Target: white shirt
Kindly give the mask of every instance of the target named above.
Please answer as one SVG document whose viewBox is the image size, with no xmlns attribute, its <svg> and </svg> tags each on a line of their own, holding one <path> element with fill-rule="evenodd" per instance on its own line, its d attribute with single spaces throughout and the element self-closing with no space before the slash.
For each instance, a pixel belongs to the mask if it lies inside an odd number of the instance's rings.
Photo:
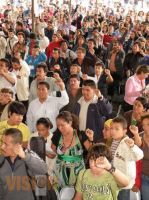
<svg viewBox="0 0 149 200">
<path fill-rule="evenodd" d="M 91 103 L 96 102 L 97 102 L 97 98 L 98 100 L 97 96 L 93 96 L 95 97 L 93 99 L 89 101 L 85 101 L 84 97 L 81 97 L 78 102 L 79 104 L 80 102 L 80 106 L 79 121 L 79 130 L 84 131 L 86 130 L 86 125 L 87 117 L 88 107 Z"/>
<path fill-rule="evenodd" d="M 64 91 L 61 91 L 61 97 L 57 97 L 49 96 L 48 97 L 45 102 L 41 103 L 38 98 L 32 101 L 29 105 L 28 111 L 27 114 L 27 124 L 30 129 L 31 132 L 35 132 L 36 130 L 36 123 L 39 118 L 44 117 L 48 117 L 52 123 L 53 125 L 53 129 L 51 130 L 52 132 L 56 130 L 56 118 L 59 113 L 59 112 L 61 108 L 69 103 L 69 98 L 67 93 L 64 89 Z"/>
<path fill-rule="evenodd" d="M 6 78 L 0 75 L 0 90 L 3 88 L 7 88 L 11 89 L 14 93 L 15 95 L 15 85 L 13 85 L 8 81 L 6 80 L 8 79 L 4 79 Z M 13 77 L 17 83 L 17 79 L 14 73 L 10 72 L 8 72 L 9 76 Z"/>
</svg>

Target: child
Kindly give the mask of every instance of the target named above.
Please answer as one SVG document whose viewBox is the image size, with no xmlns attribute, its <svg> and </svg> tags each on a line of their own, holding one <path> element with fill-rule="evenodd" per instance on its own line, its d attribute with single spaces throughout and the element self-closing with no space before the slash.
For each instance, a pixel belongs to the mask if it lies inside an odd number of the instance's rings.
<svg viewBox="0 0 149 200">
<path fill-rule="evenodd" d="M 85 200 L 89 199 L 94 200 L 101 200 L 105 199 L 112 200 L 117 200 L 117 196 L 119 189 L 119 187 L 126 187 L 129 183 L 129 181 L 127 177 L 120 171 L 114 167 L 110 164 L 111 159 L 111 155 L 109 150 L 105 144 L 101 143 L 93 146 L 89 152 L 88 159 L 90 168 L 86 170 L 81 170 L 78 176 L 77 182 L 76 185 L 76 194 L 74 200 Z"/>
<path fill-rule="evenodd" d="M 83 80 L 87 80 L 88 79 L 93 80 L 96 84 L 97 88 L 100 89 L 101 93 L 105 96 L 107 96 L 107 88 L 108 84 L 112 83 L 113 81 L 113 79 L 110 73 L 110 70 L 106 69 L 105 68 L 104 64 L 99 62 L 98 61 L 95 65 L 95 76 L 93 77 L 86 75 L 88 74 L 83 74 L 82 77 Z"/>
<path fill-rule="evenodd" d="M 113 119 L 107 119 L 109 120 L 105 121 L 104 125 L 103 132 L 104 143 L 108 146 L 112 145 L 111 144 L 112 139 L 111 138 L 110 127 L 112 120 Z"/>
<path fill-rule="evenodd" d="M 133 186 L 135 182 L 136 172 L 136 161 L 137 161 L 143 158 L 143 153 L 141 149 L 138 146 L 134 145 L 134 141 L 127 136 L 126 137 L 127 127 L 127 123 L 125 119 L 121 117 L 117 117 L 113 119 L 111 125 L 111 136 L 113 140 L 111 146 L 112 157 L 113 161 L 113 165 L 121 171 L 126 174 L 130 181 L 129 186 L 126 187 L 121 190 L 118 196 L 118 200 L 129 200 L 130 198 L 130 190 Z"/>
</svg>

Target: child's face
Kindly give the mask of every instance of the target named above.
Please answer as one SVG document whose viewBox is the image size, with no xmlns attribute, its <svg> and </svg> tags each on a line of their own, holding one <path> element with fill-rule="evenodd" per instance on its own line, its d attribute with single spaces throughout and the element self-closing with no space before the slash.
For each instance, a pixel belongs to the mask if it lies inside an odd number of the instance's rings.
<svg viewBox="0 0 149 200">
<path fill-rule="evenodd" d="M 106 126 L 104 126 L 103 133 L 103 135 L 104 139 L 108 139 L 111 138 L 111 134 L 110 127 Z"/>
<path fill-rule="evenodd" d="M 95 73 L 96 75 L 100 75 L 103 71 L 103 70 L 102 66 L 95 66 Z"/>
<path fill-rule="evenodd" d="M 93 160 L 95 159 L 90 159 L 89 161 L 90 171 L 91 169 L 92 173 L 97 174 L 103 171 L 104 169 L 97 167 L 96 162 L 97 159 Z"/>
<path fill-rule="evenodd" d="M 37 129 L 39 136 L 44 137 L 48 136 L 47 135 L 48 132 L 49 134 L 49 128 L 45 127 L 46 126 L 42 124 L 38 124 L 37 127 Z"/>
<path fill-rule="evenodd" d="M 89 86 L 84 86 L 83 84 L 82 89 L 82 94 L 85 100 L 88 101 L 92 100 L 94 96 L 95 92 L 96 91 Z"/>
<path fill-rule="evenodd" d="M 78 72 L 78 67 L 76 66 L 71 66 L 70 69 L 70 74 L 77 74 Z"/>
<path fill-rule="evenodd" d="M 145 134 L 149 135 L 149 118 L 145 118 L 142 122 L 142 124 Z"/>
<path fill-rule="evenodd" d="M 122 125 L 119 123 L 114 122 L 113 124 L 113 122 L 111 123 L 110 132 L 112 139 L 118 140 L 123 138 L 126 133 L 127 130 L 123 129 Z"/>
</svg>

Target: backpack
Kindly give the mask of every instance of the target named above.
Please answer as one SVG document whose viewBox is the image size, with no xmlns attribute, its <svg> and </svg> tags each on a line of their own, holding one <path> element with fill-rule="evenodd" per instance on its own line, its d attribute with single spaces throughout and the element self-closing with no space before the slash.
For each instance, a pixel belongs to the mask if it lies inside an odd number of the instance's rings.
<svg viewBox="0 0 149 200">
<path fill-rule="evenodd" d="M 44 196 L 37 196 L 36 191 L 35 191 L 32 186 L 32 189 L 34 197 L 35 200 L 57 200 L 57 196 L 55 190 L 53 189 L 48 177 L 48 174 L 45 174 L 45 181 L 44 179 L 43 181 L 43 176 L 39 176 L 38 179 L 34 177 L 30 177 L 29 173 L 28 175 L 31 180 L 34 179 L 35 179 L 35 183 L 37 187 L 36 188 L 40 190 L 40 189 L 45 188 L 46 190 L 46 195 Z M 46 157 L 46 142 L 44 138 L 42 137 L 32 137 L 30 141 L 30 149 L 36 153 L 39 157 L 45 161 Z M 32 181 L 30 181 L 31 187 L 32 185 Z M 44 184 L 42 185 L 41 185 L 42 183 Z M 27 169 L 27 166 L 26 167 Z M 27 171 L 28 173 L 28 170 Z M 43 182 L 44 181 L 44 183 Z"/>
<path fill-rule="evenodd" d="M 30 150 L 34 151 L 39 157 L 45 161 L 46 157 L 46 151 L 45 146 L 46 142 L 44 138 L 42 137 L 32 137 L 30 141 Z"/>
</svg>

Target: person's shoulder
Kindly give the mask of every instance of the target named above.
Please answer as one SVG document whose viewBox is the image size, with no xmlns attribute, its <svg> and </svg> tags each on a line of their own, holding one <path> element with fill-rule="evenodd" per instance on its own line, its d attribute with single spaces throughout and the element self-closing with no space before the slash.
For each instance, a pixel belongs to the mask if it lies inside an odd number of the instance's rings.
<svg viewBox="0 0 149 200">
<path fill-rule="evenodd" d="M 1 121 L 0 124 L 0 130 L 3 126 L 7 125 L 7 120 L 3 120 L 5 121 Z"/>
<path fill-rule="evenodd" d="M 29 130 L 28 126 L 26 124 L 22 122 L 19 124 L 19 129 L 25 129 Z"/>
</svg>

